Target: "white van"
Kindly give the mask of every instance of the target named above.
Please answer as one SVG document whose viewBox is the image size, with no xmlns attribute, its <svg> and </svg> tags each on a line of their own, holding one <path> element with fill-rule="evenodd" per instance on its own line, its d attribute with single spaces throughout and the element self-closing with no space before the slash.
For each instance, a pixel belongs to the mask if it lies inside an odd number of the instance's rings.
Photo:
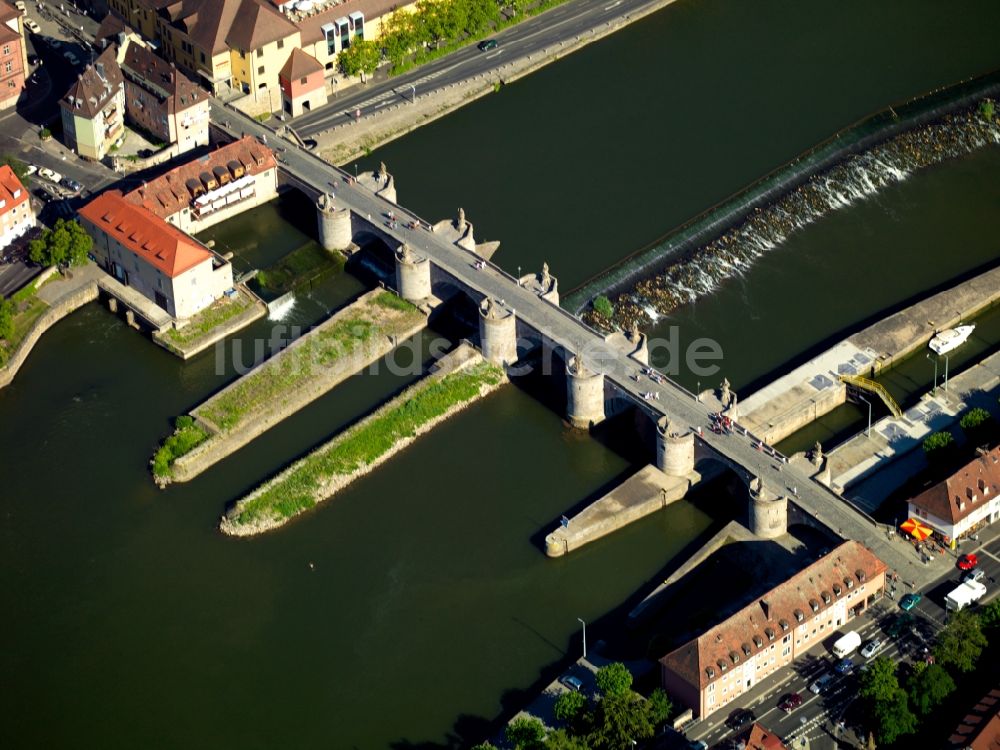
<svg viewBox="0 0 1000 750">
<path fill-rule="evenodd" d="M 862 640 L 860 634 L 855 631 L 851 631 L 840 638 L 833 644 L 832 653 L 838 658 L 843 658 L 854 652 L 861 644 Z"/>
</svg>

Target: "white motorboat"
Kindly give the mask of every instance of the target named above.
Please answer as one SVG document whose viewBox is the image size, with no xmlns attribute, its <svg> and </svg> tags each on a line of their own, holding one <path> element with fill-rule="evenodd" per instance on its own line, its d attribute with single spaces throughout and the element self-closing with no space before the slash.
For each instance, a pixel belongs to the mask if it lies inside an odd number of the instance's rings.
<svg viewBox="0 0 1000 750">
<path fill-rule="evenodd" d="M 953 329 L 947 329 L 936 334 L 930 341 L 928 345 L 931 350 L 940 355 L 950 352 L 965 342 L 971 335 L 975 328 L 974 324 L 972 325 L 959 326 Z"/>
</svg>

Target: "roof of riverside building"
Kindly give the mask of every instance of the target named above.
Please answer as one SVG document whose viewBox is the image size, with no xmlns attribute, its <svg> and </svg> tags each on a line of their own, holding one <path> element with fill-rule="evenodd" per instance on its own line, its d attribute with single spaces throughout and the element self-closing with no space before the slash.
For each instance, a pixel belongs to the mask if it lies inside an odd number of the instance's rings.
<svg viewBox="0 0 1000 750">
<path fill-rule="evenodd" d="M 949 521 L 954 525 L 976 510 L 984 506 L 1000 493 L 1000 445 L 978 457 L 943 481 L 920 493 L 909 501 L 914 506 L 941 520 Z"/>
<path fill-rule="evenodd" d="M 260 0 L 181 0 L 173 3 L 167 3 L 163 13 L 173 24 L 187 33 L 196 45 L 214 55 L 234 48 L 240 51 L 247 52 L 296 33 L 297 28 L 272 6 Z"/>
<path fill-rule="evenodd" d="M 211 252 L 191 237 L 141 206 L 126 201 L 119 190 L 107 190 L 80 209 L 79 214 L 168 277 L 175 278 L 213 256 Z"/>
<path fill-rule="evenodd" d="M 0 168 L 0 204 L 0 215 L 4 215 L 22 203 L 28 200 L 28 194 L 23 185 L 9 165 L 2 165 Z"/>
<path fill-rule="evenodd" d="M 860 542 L 846 541 L 829 553 L 701 635 L 662 657 L 660 663 L 692 684 L 702 689 L 746 658 L 766 649 L 806 619 L 828 608 L 854 588 L 884 572 L 887 566 Z"/>
<path fill-rule="evenodd" d="M 182 111 L 196 104 L 207 101 L 208 94 L 170 63 L 155 54 L 153 50 L 136 43 L 129 43 L 121 66 L 124 73 L 130 73 L 147 87 L 154 90 L 160 98 L 166 102 L 167 111 L 172 114 Z"/>
<path fill-rule="evenodd" d="M 306 77 L 311 74 L 324 71 L 323 67 L 315 57 L 298 48 L 293 49 L 286 62 L 279 72 L 279 78 L 292 81 Z"/>
<path fill-rule="evenodd" d="M 352 13 L 361 12 L 367 22 L 380 17 L 408 4 L 409 0 L 347 0 L 347 2 L 336 4 L 314 15 L 302 19 L 296 24 L 300 30 L 303 44 L 312 44 L 325 38 L 322 26 L 343 17 L 347 17 Z"/>
<path fill-rule="evenodd" d="M 277 166 L 272 151 L 251 135 L 225 145 L 202 157 L 175 168 L 125 195 L 125 200 L 133 204 L 141 205 L 147 210 L 159 217 L 166 218 L 191 205 L 192 201 L 202 193 L 213 188 L 212 181 L 236 179 L 245 175 L 256 175 Z"/>
</svg>

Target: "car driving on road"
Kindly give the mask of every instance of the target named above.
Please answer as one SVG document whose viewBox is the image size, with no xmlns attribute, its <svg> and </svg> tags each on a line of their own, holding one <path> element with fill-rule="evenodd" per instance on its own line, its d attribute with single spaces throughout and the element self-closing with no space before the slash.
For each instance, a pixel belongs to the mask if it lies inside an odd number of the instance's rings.
<svg viewBox="0 0 1000 750">
<path fill-rule="evenodd" d="M 860 652 L 865 659 L 869 659 L 876 655 L 881 650 L 883 646 L 882 640 L 878 638 L 874 638 L 865 643 Z"/>
<path fill-rule="evenodd" d="M 838 674 L 845 675 L 850 673 L 854 667 L 854 663 L 852 659 L 847 657 L 840 660 L 835 666 L 835 670 Z"/>
<path fill-rule="evenodd" d="M 482 41 L 478 45 L 478 49 L 483 52 L 495 49 L 498 47 L 498 42 L 494 39 L 490 39 Z"/>
<path fill-rule="evenodd" d="M 794 710 L 802 705 L 803 701 L 802 696 L 798 693 L 787 693 L 779 702 L 777 707 L 787 713 L 790 713 Z"/>
<path fill-rule="evenodd" d="M 71 178 L 67 177 L 63 177 L 59 182 L 63 186 L 69 189 L 74 192 L 78 193 L 83 189 L 83 185 L 79 182 Z"/>
<path fill-rule="evenodd" d="M 835 677 L 833 674 L 828 673 L 822 676 L 809 685 L 809 690 L 815 694 L 820 694 L 832 683 Z"/>
<path fill-rule="evenodd" d="M 922 595 L 918 593 L 911 593 L 905 595 L 900 599 L 899 606 L 904 612 L 911 612 L 922 599 Z"/>
<path fill-rule="evenodd" d="M 731 729 L 738 730 L 757 719 L 754 712 L 748 709 L 737 709 L 730 714 L 725 723 Z"/>
<path fill-rule="evenodd" d="M 979 582 L 985 575 L 985 571 L 981 569 L 977 568 L 975 569 L 964 572 L 961 578 L 961 583 L 972 582 Z"/>
<path fill-rule="evenodd" d="M 957 565 L 958 568 L 964 571 L 972 570 L 978 566 L 978 559 L 976 554 L 963 554 L 958 560 Z"/>
</svg>

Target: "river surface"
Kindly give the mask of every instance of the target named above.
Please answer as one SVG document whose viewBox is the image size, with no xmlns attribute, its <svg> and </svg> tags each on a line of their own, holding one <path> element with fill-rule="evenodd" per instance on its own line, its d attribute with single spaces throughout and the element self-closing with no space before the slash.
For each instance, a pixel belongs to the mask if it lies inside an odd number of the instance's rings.
<svg viewBox="0 0 1000 750">
<path fill-rule="evenodd" d="M 612 630 L 616 605 L 648 586 L 681 550 L 722 521 L 710 497 L 682 503 L 564 559 L 547 560 L 540 540 L 563 513 L 601 494 L 644 459 L 567 429 L 551 406 L 513 384 L 465 411 L 327 504 L 277 533 L 244 542 L 221 537 L 215 526 L 227 504 L 413 380 L 386 367 L 353 378 L 189 484 L 156 490 L 145 465 L 171 421 L 232 380 L 234 348 L 248 364 L 255 342 L 275 335 L 275 321 L 260 321 L 215 353 L 181 363 L 93 304 L 47 332 L 0 401 L 2 490 L 0 535 L 1 743 L 5 748 L 236 747 L 406 748 L 479 739 L 493 716 L 518 707 L 537 682 L 576 654 L 578 616 L 591 623 L 591 643 Z M 1000 64 L 991 36 L 1000 19 L 995 3 L 968 3 L 942 23 L 940 3 L 682 2 L 376 153 L 398 176 L 401 201 L 433 219 L 464 205 L 480 236 L 504 241 L 497 259 L 512 271 L 549 261 L 568 289 L 847 123 L 887 103 Z M 994 260 L 998 254 L 988 189 L 998 167 L 995 149 L 929 170 L 870 201 L 818 221 L 758 266 L 773 292 L 753 297 L 751 275 L 687 311 L 687 327 L 721 339 L 738 388 L 780 367 L 784 360 L 878 311 Z M 221 247 L 238 253 L 237 268 L 264 266 L 301 245 L 313 225 L 281 204 L 261 208 L 209 233 Z M 362 283 L 340 272 L 300 294 L 281 326 L 307 326 L 359 294 Z M 865 251 L 850 247 L 854 273 L 839 259 L 861 231 L 874 233 Z M 928 219 L 921 232 L 901 225 L 904 211 Z M 942 241 L 960 231 L 962 240 L 944 247 L 925 236 L 935 225 Z M 802 334 L 770 335 L 793 316 Z"/>
</svg>

